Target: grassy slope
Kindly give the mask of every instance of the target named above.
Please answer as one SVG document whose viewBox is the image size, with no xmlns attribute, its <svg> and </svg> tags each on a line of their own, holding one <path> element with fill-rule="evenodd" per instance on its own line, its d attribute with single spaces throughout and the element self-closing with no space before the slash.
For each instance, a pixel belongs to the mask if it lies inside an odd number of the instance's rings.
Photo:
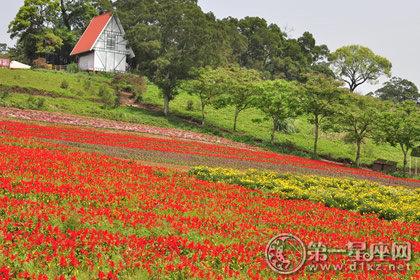
<svg viewBox="0 0 420 280">
<path fill-rule="evenodd" d="M 54 93 L 55 95 L 78 99 L 99 100 L 98 96 L 99 88 L 106 82 L 110 80 L 106 78 L 96 75 L 90 75 L 87 73 L 79 73 L 75 74 L 64 72 L 40 70 L 31 71 L 21 70 L 14 70 L 0 69 L 0 84 L 5 86 L 16 87 L 30 88 L 47 92 Z M 68 86 L 64 89 L 62 85 L 63 80 L 67 82 Z"/>
<path fill-rule="evenodd" d="M 239 134 L 251 136 L 262 140 L 268 142 L 270 138 L 270 133 L 272 125 L 271 121 L 264 121 L 261 123 L 256 123 L 251 120 L 263 117 L 257 109 L 247 109 L 239 115 L 237 127 Z M 332 133 L 329 134 L 321 133 L 321 138 L 318 144 L 318 150 L 320 155 L 328 155 L 334 158 L 355 158 L 356 146 L 352 144 L 347 144 L 342 141 L 343 135 Z M 295 121 L 297 129 L 297 133 L 289 134 L 276 133 L 276 142 L 281 143 L 289 141 L 295 144 L 298 149 L 309 151 L 313 150 L 313 143 L 314 139 L 313 132 L 313 127 L 308 121 L 306 117 L 301 117 Z M 402 164 L 403 158 L 401 151 L 397 148 L 386 145 L 375 145 L 372 141 L 368 141 L 362 148 L 362 163 L 371 164 L 375 159 L 380 158 L 396 161 Z M 200 98 L 184 93 L 180 93 L 170 104 L 170 109 L 172 113 L 200 120 L 201 116 Z M 225 130 L 231 131 L 233 126 L 234 112 L 233 108 L 227 108 L 216 110 L 209 105 L 206 109 L 206 122 L 210 125 L 217 126 Z M 162 106 L 163 103 L 156 90 L 153 88 L 144 95 L 143 102 Z M 187 103 L 190 99 L 193 103 L 193 111 L 187 111 Z"/>
<path fill-rule="evenodd" d="M 261 123 L 254 123 L 253 119 L 261 118 L 261 114 L 256 109 L 249 109 L 241 113 L 238 120 L 238 135 L 231 135 L 219 132 L 218 128 L 228 132 L 232 130 L 233 118 L 233 110 L 229 108 L 216 110 L 210 106 L 206 109 L 207 113 L 207 123 L 211 126 L 203 128 L 195 124 L 201 117 L 199 98 L 181 92 L 170 104 L 173 116 L 166 118 L 161 113 L 141 108 L 127 107 L 121 107 L 114 109 L 104 109 L 99 103 L 91 102 L 99 99 L 98 94 L 99 86 L 111 81 L 104 76 L 92 75 L 85 73 L 71 74 L 63 72 L 45 71 L 14 71 L 0 69 L 0 85 L 13 86 L 36 89 L 54 93 L 65 98 L 56 98 L 46 97 L 46 104 L 40 109 L 44 110 L 105 118 L 172 128 L 178 128 L 221 135 L 240 141 L 246 141 L 250 137 L 268 141 L 271 124 L 268 120 Z M 351 144 L 346 144 L 341 140 L 342 136 L 334 134 L 322 135 L 319 144 L 319 154 L 324 155 L 329 155 L 334 158 L 354 158 L 355 146 Z M 299 149 L 308 151 L 312 150 L 313 140 L 312 127 L 304 117 L 295 121 L 298 129 L 297 133 L 288 135 L 277 133 L 276 141 L 280 143 L 291 142 Z M 402 156 L 399 149 L 384 145 L 377 146 L 370 141 L 362 149 L 362 163 L 370 164 L 377 158 L 384 158 L 402 163 Z M 11 106 L 23 108 L 34 108 L 27 102 L 29 95 L 25 94 L 12 94 L 0 101 L 0 106 Z M 143 97 L 143 101 L 148 104 L 162 106 L 162 100 L 159 96 L 159 89 L 153 85 L 148 85 L 149 90 Z M 193 101 L 193 111 L 188 111 L 186 107 L 189 100 Z M 60 87 L 64 78 L 70 85 L 65 89 Z M 176 116 L 195 120 L 190 122 Z M 278 151 L 285 150 L 281 147 Z"/>
</svg>

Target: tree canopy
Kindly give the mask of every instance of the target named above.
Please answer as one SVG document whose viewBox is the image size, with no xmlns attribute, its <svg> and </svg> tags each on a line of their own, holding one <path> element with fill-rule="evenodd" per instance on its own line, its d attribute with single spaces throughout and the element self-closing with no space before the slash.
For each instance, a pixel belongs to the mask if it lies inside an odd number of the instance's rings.
<svg viewBox="0 0 420 280">
<path fill-rule="evenodd" d="M 98 11 L 95 7 L 97 1 L 65 0 L 26 0 L 17 13 L 14 19 L 10 22 L 8 31 L 12 39 L 18 38 L 17 44 L 21 46 L 27 59 L 31 61 L 36 58 L 42 56 L 49 55 L 56 56 L 56 63 L 69 63 L 70 59 L 70 53 L 77 40 L 89 23 L 93 16 L 97 15 Z"/>
<path fill-rule="evenodd" d="M 340 105 L 337 105 L 336 113 L 333 118 L 329 118 L 325 125 L 326 129 L 331 129 L 337 132 L 341 132 L 346 134 L 346 142 L 355 143 L 357 148 L 355 162 L 356 167 L 360 167 L 361 146 L 367 137 L 373 137 L 377 129 L 377 123 L 381 115 L 381 105 L 380 100 L 369 96 L 363 96 L 352 93 L 351 94 L 343 95 L 340 99 Z"/>
<path fill-rule="evenodd" d="M 403 167 L 405 173 L 407 162 L 407 157 L 408 151 L 416 146 L 420 141 L 420 110 L 413 101 L 406 101 L 401 104 L 390 104 L 387 109 L 382 115 L 378 124 L 381 132 L 377 134 L 377 139 L 384 140 L 393 146 L 400 146 L 404 156 Z"/>
<path fill-rule="evenodd" d="M 345 46 L 338 49 L 334 52 L 330 54 L 329 59 L 331 63 L 331 67 L 337 77 L 341 78 L 344 82 L 348 84 L 350 91 L 354 92 L 356 88 L 366 82 L 374 82 L 382 75 L 390 76 L 392 65 L 389 60 L 374 53 L 373 51 L 366 47 L 358 45 L 351 45 L 349 46 Z"/>
<path fill-rule="evenodd" d="M 309 121 L 315 125 L 315 133 L 314 148 L 313 152 L 314 156 L 317 156 L 317 146 L 319 135 L 319 129 L 322 122 L 326 117 L 330 117 L 336 114 L 338 102 L 344 91 L 339 88 L 342 84 L 342 83 L 335 81 L 333 78 L 322 75 L 306 75 L 306 82 L 302 84 L 301 99 L 301 105 L 303 109 L 309 116 Z"/>
<path fill-rule="evenodd" d="M 274 81 L 268 80 L 260 83 L 258 87 L 259 91 L 254 100 L 255 107 L 262 111 L 266 118 L 273 120 L 273 126 L 271 136 L 271 144 L 274 144 L 274 139 L 275 133 L 278 129 L 281 121 L 283 121 L 289 118 L 295 118 L 300 112 L 298 99 L 295 93 L 297 90 L 297 86 L 296 82 L 279 79 Z"/>
<path fill-rule="evenodd" d="M 127 37 L 136 55 L 135 62 L 136 67 L 145 74 L 156 84 L 161 88 L 165 100 L 164 112 L 166 116 L 169 111 L 169 102 L 177 93 L 177 86 L 179 81 L 190 78 L 190 71 L 193 67 L 218 66 L 227 63 L 224 53 L 230 47 L 225 38 L 226 30 L 219 28 L 219 24 L 211 13 L 207 14 L 203 13 L 195 1 L 174 1 L 170 0 L 150 1 L 120 1 L 115 2 L 122 23 L 126 31 Z"/>
<path fill-rule="evenodd" d="M 383 100 L 387 100 L 391 101 L 395 103 L 402 103 L 407 100 L 412 101 L 416 103 L 420 103 L 420 94 L 417 87 L 413 82 L 397 77 L 392 77 L 390 80 L 384 83 L 383 87 L 375 91 L 374 95 L 382 99 Z"/>
</svg>

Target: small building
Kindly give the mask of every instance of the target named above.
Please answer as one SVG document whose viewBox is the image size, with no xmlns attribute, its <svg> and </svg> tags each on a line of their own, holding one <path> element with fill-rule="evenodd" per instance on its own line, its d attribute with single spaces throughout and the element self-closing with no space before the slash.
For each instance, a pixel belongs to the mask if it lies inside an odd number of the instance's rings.
<svg viewBox="0 0 420 280">
<path fill-rule="evenodd" d="M 0 57 L 0 68 L 9 68 L 10 64 L 10 59 L 5 57 Z"/>
<path fill-rule="evenodd" d="M 388 161 L 384 159 L 377 159 L 376 161 L 375 159 L 373 166 L 373 170 L 377 171 L 390 172 L 396 172 L 397 162 L 393 161 Z"/>
<path fill-rule="evenodd" d="M 131 48 L 127 48 L 127 42 L 124 38 L 125 33 L 117 16 L 110 12 L 93 18 L 89 25 L 72 51 L 71 55 L 79 55 L 78 66 L 83 70 L 113 72 L 125 72 L 127 67 L 127 56 L 134 57 L 134 54 Z"/>
</svg>

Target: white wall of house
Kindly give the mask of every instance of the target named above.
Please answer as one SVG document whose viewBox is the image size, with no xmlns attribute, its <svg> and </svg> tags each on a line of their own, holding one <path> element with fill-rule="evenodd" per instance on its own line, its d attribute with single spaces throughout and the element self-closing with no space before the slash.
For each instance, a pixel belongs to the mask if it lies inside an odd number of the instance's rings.
<svg viewBox="0 0 420 280">
<path fill-rule="evenodd" d="M 110 20 L 106 26 L 104 30 L 96 42 L 94 48 L 94 67 L 95 71 L 120 72 L 126 72 L 126 56 L 130 53 L 127 49 L 127 42 L 124 38 L 124 32 L 120 26 L 119 22 L 117 21 L 116 17 L 112 16 Z"/>
<path fill-rule="evenodd" d="M 78 64 L 80 69 L 85 70 L 94 70 L 94 52 L 89 52 L 91 53 L 84 54 L 79 56 L 79 60 Z"/>
</svg>

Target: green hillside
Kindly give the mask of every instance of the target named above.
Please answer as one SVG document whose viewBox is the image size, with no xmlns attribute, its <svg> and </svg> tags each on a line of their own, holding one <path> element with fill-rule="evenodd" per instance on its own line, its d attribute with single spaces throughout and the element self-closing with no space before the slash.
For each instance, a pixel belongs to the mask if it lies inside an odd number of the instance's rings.
<svg viewBox="0 0 420 280">
<path fill-rule="evenodd" d="M 111 75 L 80 73 L 73 74 L 64 72 L 35 70 L 29 71 L 16 71 L 0 69 L 0 84 L 3 95 L 0 91 L 0 106 L 24 108 L 91 116 L 138 123 L 203 132 L 222 136 L 242 142 L 254 143 L 277 151 L 296 154 L 302 156 L 312 150 L 313 140 L 313 127 L 304 116 L 294 121 L 296 133 L 287 134 L 276 133 L 276 139 L 277 147 L 271 147 L 268 143 L 270 135 L 271 121 L 254 122 L 262 117 L 257 109 L 249 109 L 239 114 L 237 134 L 232 132 L 234 110 L 229 108 L 217 110 L 208 105 L 206 118 L 207 126 L 203 127 L 198 125 L 201 115 L 201 110 L 199 98 L 182 92 L 170 103 L 171 117 L 164 117 L 160 109 L 163 105 L 163 101 L 159 94 L 159 89 L 153 84 L 148 84 L 148 90 L 143 96 L 143 103 L 138 107 L 121 106 L 116 108 L 107 108 L 102 105 L 98 92 L 101 87 L 110 87 Z M 319 154 L 324 157 L 336 159 L 355 159 L 355 145 L 343 143 L 343 135 L 335 134 L 321 134 L 319 145 Z M 402 154 L 399 149 L 388 145 L 375 145 L 371 140 L 362 146 L 362 154 L 361 163 L 370 165 L 375 159 L 380 158 L 396 161 L 402 165 Z"/>
</svg>

